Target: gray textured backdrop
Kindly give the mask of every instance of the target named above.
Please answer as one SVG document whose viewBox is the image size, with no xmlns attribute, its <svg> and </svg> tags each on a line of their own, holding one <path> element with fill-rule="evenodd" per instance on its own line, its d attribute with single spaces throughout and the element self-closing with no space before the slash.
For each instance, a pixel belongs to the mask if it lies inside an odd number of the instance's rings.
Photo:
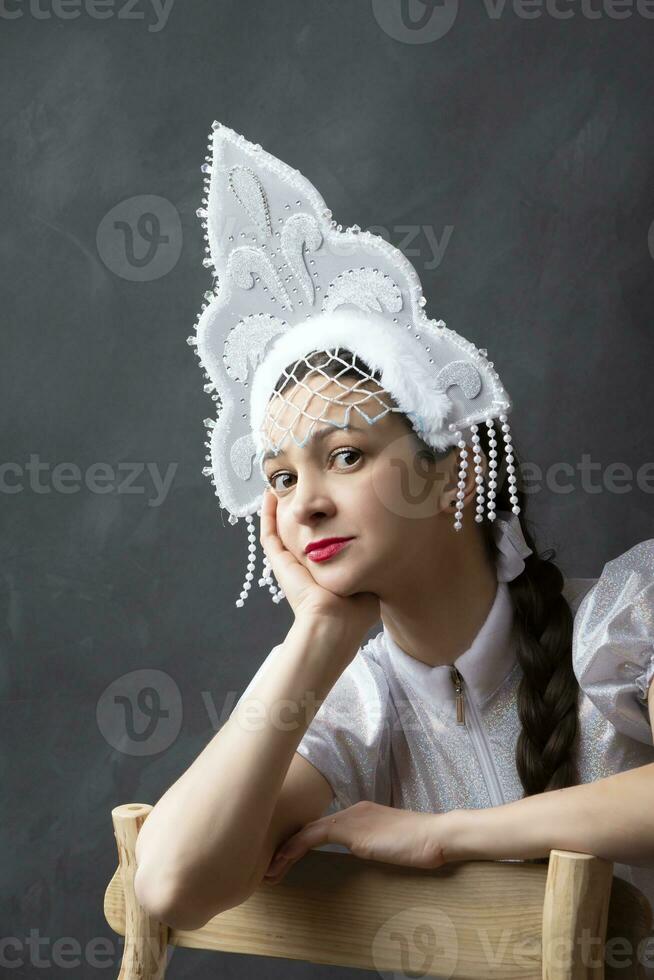
<svg viewBox="0 0 654 980">
<path fill-rule="evenodd" d="M 530 501 L 540 543 L 554 546 L 566 575 L 597 576 L 606 561 L 653 534 L 654 490 L 653 446 L 654 164 L 654 3 L 560 0 L 559 5 L 441 2 L 286 0 L 282 3 L 124 1 L 5 0 L 0 6 L 4 199 L 0 243 L 3 268 L 1 613 L 3 765 L 2 954 L 8 977 L 116 976 L 121 944 L 102 918 L 103 891 L 117 864 L 109 810 L 122 801 L 154 802 L 201 751 L 273 644 L 284 637 L 292 616 L 255 587 L 243 611 L 234 606 L 246 570 L 246 525 L 229 526 L 204 475 L 204 418 L 213 413 L 197 360 L 186 342 L 210 280 L 198 218 L 207 135 L 215 117 L 298 168 L 314 182 L 341 223 L 370 227 L 407 250 L 423 281 L 429 312 L 488 350 L 516 404 L 512 425 L 520 457 L 542 467 L 543 482 Z M 177 951 L 169 968 L 173 977 L 325 975 L 340 972 L 299 963 Z M 569 464 L 566 493 L 553 486 L 559 463 Z"/>
</svg>

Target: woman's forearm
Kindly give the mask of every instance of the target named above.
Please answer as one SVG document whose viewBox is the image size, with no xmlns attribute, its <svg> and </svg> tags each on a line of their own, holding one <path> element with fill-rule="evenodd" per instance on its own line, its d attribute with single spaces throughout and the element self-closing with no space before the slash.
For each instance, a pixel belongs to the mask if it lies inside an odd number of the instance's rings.
<svg viewBox="0 0 654 980">
<path fill-rule="evenodd" d="M 182 776 L 166 791 L 147 817 L 138 837 L 136 887 L 144 906 L 155 904 L 145 899 L 156 895 L 161 909 L 175 904 L 177 896 L 192 896 L 201 904 L 241 895 L 261 850 L 281 788 L 297 747 L 322 702 L 358 649 L 358 642 L 323 622 L 294 622 L 271 668 L 258 678 L 233 710 L 231 716 Z"/>
<path fill-rule="evenodd" d="M 546 792 L 487 809 L 455 810 L 438 817 L 447 824 L 445 834 L 435 822 L 435 833 L 444 836 L 446 861 L 520 859 L 546 857 L 553 848 L 588 853 L 614 862 L 654 868 L 654 763 L 609 776 L 593 782 Z"/>
</svg>

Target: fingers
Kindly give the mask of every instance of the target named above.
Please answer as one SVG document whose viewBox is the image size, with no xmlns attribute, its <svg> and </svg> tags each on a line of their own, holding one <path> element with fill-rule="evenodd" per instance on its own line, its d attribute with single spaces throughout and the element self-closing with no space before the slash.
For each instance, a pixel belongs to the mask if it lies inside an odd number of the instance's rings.
<svg viewBox="0 0 654 980">
<path fill-rule="evenodd" d="M 285 875 L 292 865 L 302 858 L 308 850 L 326 843 L 342 843 L 347 844 L 347 840 L 337 831 L 338 825 L 335 815 L 317 820 L 306 825 L 303 829 L 288 839 L 277 851 L 271 861 L 265 876 L 265 880 L 274 879 L 269 883 L 275 883 Z"/>
<path fill-rule="evenodd" d="M 261 512 L 260 543 L 273 568 L 275 576 L 283 589 L 283 585 L 280 580 L 281 564 L 288 556 L 285 548 L 278 534 L 276 520 L 276 511 L 277 499 L 274 493 L 267 489 L 264 492 Z"/>
<path fill-rule="evenodd" d="M 287 852 L 285 848 L 279 849 L 273 858 L 263 878 L 270 883 L 276 884 L 287 873 L 291 866 L 303 857 L 307 850 L 312 846 L 305 842 L 295 843 L 292 852 Z"/>
<path fill-rule="evenodd" d="M 271 491 L 266 489 L 264 493 L 261 516 L 260 541 L 270 559 L 286 553 L 286 549 L 279 536 L 276 513 L 277 511 L 277 496 Z"/>
<path fill-rule="evenodd" d="M 295 598 L 308 588 L 315 584 L 309 573 L 285 546 L 280 537 L 277 526 L 277 496 L 267 488 L 262 501 L 260 540 L 263 549 L 269 561 L 277 581 L 291 607 L 294 607 Z"/>
</svg>

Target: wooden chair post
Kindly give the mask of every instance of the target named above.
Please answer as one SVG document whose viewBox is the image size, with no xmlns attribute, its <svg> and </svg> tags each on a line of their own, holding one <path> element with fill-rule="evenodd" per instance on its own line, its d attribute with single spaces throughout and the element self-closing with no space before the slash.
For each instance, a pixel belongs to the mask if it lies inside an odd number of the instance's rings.
<svg viewBox="0 0 654 980">
<path fill-rule="evenodd" d="M 604 955 L 610 898 L 613 879 L 613 863 L 589 854 L 553 849 L 550 853 L 543 908 L 542 951 L 543 980 L 605 980 Z"/>
<path fill-rule="evenodd" d="M 135 853 L 136 840 L 141 827 L 152 808 L 150 804 L 125 804 L 111 810 L 118 855 L 120 879 L 123 887 L 125 918 L 125 945 L 118 980 L 162 980 L 167 966 L 168 926 L 151 917 L 139 904 L 134 891 L 134 878 L 137 867 Z"/>
</svg>

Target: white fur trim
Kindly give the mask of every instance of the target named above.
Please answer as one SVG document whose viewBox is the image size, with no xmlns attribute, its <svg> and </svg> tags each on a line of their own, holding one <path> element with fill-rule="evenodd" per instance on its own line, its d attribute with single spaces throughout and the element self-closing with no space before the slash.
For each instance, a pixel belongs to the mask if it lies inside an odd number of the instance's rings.
<svg viewBox="0 0 654 980">
<path fill-rule="evenodd" d="M 415 413 L 416 418 L 409 420 L 420 437 L 435 449 L 443 450 L 453 445 L 453 436 L 444 423 L 453 407 L 450 397 L 436 387 L 434 374 L 416 339 L 378 313 L 349 309 L 339 309 L 319 314 L 290 328 L 277 338 L 254 374 L 250 398 L 250 416 L 253 435 L 258 452 L 262 447 L 259 431 L 263 423 L 267 406 L 275 385 L 286 367 L 313 350 L 325 350 L 338 346 L 350 349 L 367 363 L 373 371 L 381 371 L 381 383 L 405 414 Z"/>
</svg>

